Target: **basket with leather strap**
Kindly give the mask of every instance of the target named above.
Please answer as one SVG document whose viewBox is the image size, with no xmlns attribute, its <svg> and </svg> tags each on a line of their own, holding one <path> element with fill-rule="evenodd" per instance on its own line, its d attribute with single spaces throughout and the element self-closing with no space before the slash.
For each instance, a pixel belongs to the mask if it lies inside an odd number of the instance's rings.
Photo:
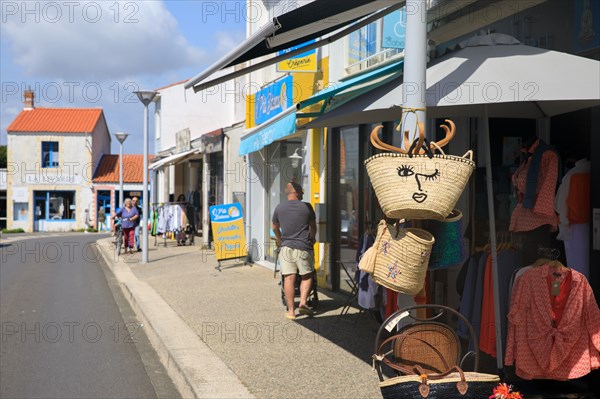
<svg viewBox="0 0 600 399">
<path fill-rule="evenodd" d="M 380 382 L 380 389 L 384 399 L 420 399 L 424 398 L 447 399 L 482 399 L 490 397 L 493 393 L 494 388 L 499 384 L 500 380 L 499 376 L 490 374 L 471 372 L 463 372 L 459 367 L 454 367 L 451 373 L 437 374 L 426 374 L 416 369 L 412 374 L 395 377 Z"/>
<path fill-rule="evenodd" d="M 432 142 L 430 145 L 424 137 L 424 131 L 420 129 L 420 137 L 415 139 L 408 150 L 385 144 L 378 138 L 378 131 L 382 126 L 378 126 L 371 132 L 371 142 L 376 148 L 392 152 L 374 155 L 364 162 L 374 190 L 383 211 L 387 217 L 395 219 L 444 219 L 452 212 L 475 167 L 472 150 L 461 156 L 446 155 L 439 144 Z M 450 120 L 451 128 L 441 125 L 447 132 L 446 140 L 454 134 L 455 126 Z"/>
<path fill-rule="evenodd" d="M 427 231 L 416 228 L 400 228 L 398 224 L 392 225 L 382 220 L 378 229 L 377 246 L 373 249 L 372 256 L 374 260 L 374 264 L 372 277 L 373 281 L 394 291 L 409 294 L 416 294 L 423 288 L 432 246 L 436 239 Z"/>
</svg>

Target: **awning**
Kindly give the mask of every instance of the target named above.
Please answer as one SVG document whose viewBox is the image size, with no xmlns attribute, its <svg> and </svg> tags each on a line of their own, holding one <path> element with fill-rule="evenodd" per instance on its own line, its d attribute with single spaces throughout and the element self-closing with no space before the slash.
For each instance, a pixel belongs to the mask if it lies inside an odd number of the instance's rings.
<svg viewBox="0 0 600 399">
<path fill-rule="evenodd" d="M 323 106 L 318 114 L 298 114 L 298 118 L 305 118 L 317 116 L 325 112 L 326 108 L 329 110 L 341 105 L 353 98 L 361 94 L 369 91 L 401 76 L 403 72 L 404 61 L 400 60 L 374 70 L 330 86 L 322 90 L 305 100 L 301 101 L 297 104 L 297 110 L 300 110 L 323 101 Z"/>
<path fill-rule="evenodd" d="M 239 149 L 239 155 L 242 156 L 261 149 L 275 141 L 294 133 L 296 130 L 296 105 L 294 105 L 259 126 L 249 130 L 242 136 Z"/>
<path fill-rule="evenodd" d="M 149 168 L 151 170 L 155 170 L 164 166 L 168 166 L 174 164 L 180 163 L 193 156 L 200 153 L 200 149 L 193 149 L 187 151 L 169 156 L 158 161 L 150 165 Z"/>
<path fill-rule="evenodd" d="M 404 5 L 406 1 L 392 0 L 346 0 L 342 1 L 322 0 L 317 0 L 274 18 L 235 48 L 204 71 L 190 79 L 184 86 L 187 89 L 193 87 L 196 92 L 214 85 L 277 62 L 304 51 L 322 46 L 340 38 L 383 16 L 400 8 Z M 222 77 L 206 82 L 202 82 L 214 73 L 225 68 L 300 45 L 344 27 L 348 27 L 328 40 L 322 40 L 247 68 L 243 68 Z M 370 17 L 359 23 L 351 24 L 366 16 Z"/>
<path fill-rule="evenodd" d="M 260 125 L 244 133 L 241 138 L 239 155 L 243 155 L 260 150 L 266 146 L 295 132 L 297 118 L 309 118 L 323 113 L 326 109 L 341 105 L 355 97 L 397 78 L 403 74 L 403 61 L 398 61 L 391 64 L 331 86 L 292 106 Z M 319 112 L 300 114 L 298 111 L 321 102 L 324 102 Z"/>
</svg>

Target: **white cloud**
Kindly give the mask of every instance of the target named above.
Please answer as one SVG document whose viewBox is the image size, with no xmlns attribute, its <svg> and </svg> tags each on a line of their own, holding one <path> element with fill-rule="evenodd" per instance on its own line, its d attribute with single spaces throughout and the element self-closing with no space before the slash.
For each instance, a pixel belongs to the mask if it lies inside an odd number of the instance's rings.
<svg viewBox="0 0 600 399">
<path fill-rule="evenodd" d="M 215 41 L 215 48 L 219 55 L 223 55 L 234 48 L 238 45 L 243 41 L 245 37 L 245 33 L 241 31 L 214 31 Z"/>
<path fill-rule="evenodd" d="M 193 66 L 206 62 L 206 55 L 204 51 L 191 45 L 182 34 L 173 15 L 166 8 L 163 2 L 156 1 L 120 2 L 91 1 L 77 2 L 37 2 L 9 2 L 18 9 L 8 9 L 3 5 L 2 36 L 10 45 L 13 62 L 20 66 L 26 75 L 54 79 L 119 79 L 127 76 L 154 75 L 177 69 Z"/>
</svg>

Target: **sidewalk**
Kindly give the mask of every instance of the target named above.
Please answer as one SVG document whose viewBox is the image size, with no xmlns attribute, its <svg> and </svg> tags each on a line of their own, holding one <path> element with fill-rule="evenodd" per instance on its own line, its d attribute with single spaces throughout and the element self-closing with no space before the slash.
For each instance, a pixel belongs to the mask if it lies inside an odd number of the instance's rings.
<svg viewBox="0 0 600 399">
<path fill-rule="evenodd" d="M 154 239 L 150 237 L 149 264 L 140 264 L 141 253 L 115 258 L 111 239 L 100 239 L 98 245 L 104 258 L 116 276 L 174 381 L 186 397 L 327 398 L 380 398 L 377 375 L 371 368 L 371 357 L 378 324 L 367 315 L 362 315 L 354 325 L 359 312 L 355 309 L 341 319 L 337 317 L 347 296 L 320 290 L 318 313 L 313 319 L 301 316 L 292 322 L 284 318 L 285 309 L 280 298 L 279 276 L 274 280 L 272 271 L 258 265 L 246 266 L 229 261 L 222 264 L 222 273 L 215 269 L 217 262 L 212 251 L 202 251 L 197 247 L 177 247 L 171 239 L 166 247 L 154 245 Z"/>
</svg>

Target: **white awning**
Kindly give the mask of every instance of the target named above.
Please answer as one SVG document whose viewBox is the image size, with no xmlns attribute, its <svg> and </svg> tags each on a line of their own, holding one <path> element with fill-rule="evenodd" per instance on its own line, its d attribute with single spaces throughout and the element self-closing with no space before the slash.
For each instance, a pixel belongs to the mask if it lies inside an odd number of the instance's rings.
<svg viewBox="0 0 600 399">
<path fill-rule="evenodd" d="M 181 153 L 175 154 L 159 160 L 149 166 L 149 170 L 155 170 L 162 167 L 182 162 L 195 155 L 200 153 L 200 149 L 193 149 Z"/>
</svg>

